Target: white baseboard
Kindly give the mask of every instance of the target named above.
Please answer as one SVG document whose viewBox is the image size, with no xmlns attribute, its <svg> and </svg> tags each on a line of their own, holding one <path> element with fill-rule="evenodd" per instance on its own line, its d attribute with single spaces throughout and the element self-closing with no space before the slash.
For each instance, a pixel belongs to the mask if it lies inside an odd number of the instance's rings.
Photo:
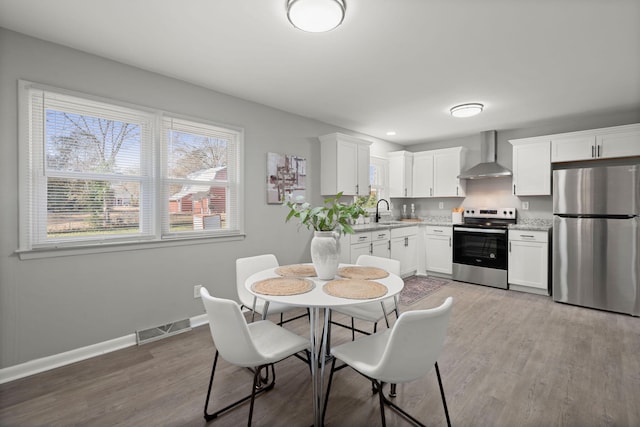
<svg viewBox="0 0 640 427">
<path fill-rule="evenodd" d="M 57 354 L 33 360 L 23 363 L 5 368 L 0 369 L 0 384 L 6 383 L 12 381 L 66 365 L 80 361 L 128 347 L 136 345 L 136 333 L 118 338 L 80 348 Z M 197 327 L 208 323 L 207 314 L 201 314 L 190 319 L 190 323 L 191 327 Z"/>
</svg>

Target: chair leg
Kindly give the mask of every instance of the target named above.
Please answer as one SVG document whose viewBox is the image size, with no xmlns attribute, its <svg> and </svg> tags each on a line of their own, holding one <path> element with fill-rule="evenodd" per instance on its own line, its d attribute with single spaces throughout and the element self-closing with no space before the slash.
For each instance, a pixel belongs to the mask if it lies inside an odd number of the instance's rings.
<svg viewBox="0 0 640 427">
<path fill-rule="evenodd" d="M 445 413 L 448 427 L 451 427 L 450 419 L 446 402 L 445 395 L 442 383 L 438 365 L 436 361 L 435 366 L 435 368 L 439 385 L 440 390 L 444 408 Z"/>
<path fill-rule="evenodd" d="M 393 398 L 397 397 L 396 388 L 397 390 L 397 384 L 393 384 L 393 382 L 390 386 L 390 390 L 389 397 Z"/>
<path fill-rule="evenodd" d="M 352 341 L 356 340 L 355 339 L 355 321 L 353 317 L 351 319 L 351 323 Z"/>
<path fill-rule="evenodd" d="M 271 390 L 275 384 L 275 370 L 273 364 L 260 366 L 255 369 L 253 378 L 252 391 L 251 395 L 246 396 L 233 403 L 232 403 L 213 413 L 209 413 L 208 409 L 211 396 L 215 371 L 219 355 L 219 351 L 216 351 L 206 398 L 204 410 L 204 417 L 206 421 L 210 421 L 216 418 L 221 414 L 241 404 L 250 399 L 252 402 L 250 417 L 251 418 L 253 403 L 255 396 L 265 391 Z M 263 387 L 259 376 L 261 376 L 260 372 L 263 368 L 267 369 L 271 366 L 271 374 L 272 378 L 270 383 Z"/>
<path fill-rule="evenodd" d="M 336 358 L 334 357 L 332 361 L 332 367 L 331 365 L 330 375 L 326 391 L 325 398 L 322 415 L 322 425 L 324 425 L 324 422 L 327 408 L 328 404 L 330 389 L 331 389 L 332 381 L 335 370 Z"/>
<path fill-rule="evenodd" d="M 383 390 L 384 383 L 380 381 L 378 390 L 379 396 L 380 409 L 382 425 L 384 427 L 386 426 L 386 421 L 384 409 L 385 404 L 385 400 Z"/>
</svg>

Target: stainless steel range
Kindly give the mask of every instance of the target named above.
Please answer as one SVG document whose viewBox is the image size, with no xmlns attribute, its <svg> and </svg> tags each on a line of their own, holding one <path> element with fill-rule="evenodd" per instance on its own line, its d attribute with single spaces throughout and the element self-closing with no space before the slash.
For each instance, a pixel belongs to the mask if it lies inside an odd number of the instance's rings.
<svg viewBox="0 0 640 427">
<path fill-rule="evenodd" d="M 508 288 L 507 270 L 508 264 L 508 225 L 516 223 L 516 208 L 465 208 L 463 224 L 453 225 L 453 267 L 452 276 L 454 280 L 490 286 L 504 289 Z"/>
</svg>

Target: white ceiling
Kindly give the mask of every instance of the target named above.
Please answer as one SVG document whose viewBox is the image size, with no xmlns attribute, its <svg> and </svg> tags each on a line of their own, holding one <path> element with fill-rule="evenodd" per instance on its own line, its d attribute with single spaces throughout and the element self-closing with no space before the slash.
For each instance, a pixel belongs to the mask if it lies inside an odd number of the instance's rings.
<svg viewBox="0 0 640 427">
<path fill-rule="evenodd" d="M 0 26 L 240 97 L 403 145 L 472 134 L 489 129 L 510 129 L 552 118 L 640 109 L 640 0 L 347 0 L 347 15 L 341 27 L 324 34 L 305 33 L 292 27 L 286 19 L 285 0 L 0 0 Z M 466 119 L 455 119 L 448 114 L 449 107 L 466 102 L 482 102 L 486 107 L 481 115 Z M 385 136 L 388 130 L 396 130 L 396 137 Z"/>
</svg>

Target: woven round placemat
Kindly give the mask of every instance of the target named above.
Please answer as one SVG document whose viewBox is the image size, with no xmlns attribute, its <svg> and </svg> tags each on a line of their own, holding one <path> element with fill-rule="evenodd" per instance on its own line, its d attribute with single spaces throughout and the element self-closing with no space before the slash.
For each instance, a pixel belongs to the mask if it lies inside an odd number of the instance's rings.
<svg viewBox="0 0 640 427">
<path fill-rule="evenodd" d="M 359 279 L 363 280 L 380 279 L 389 276 L 389 274 L 386 270 L 376 267 L 354 266 L 348 267 L 343 267 L 338 270 L 338 275 L 345 278 L 352 279 Z"/>
<path fill-rule="evenodd" d="M 313 265 L 305 264 L 299 264 L 293 265 L 281 266 L 275 269 L 275 273 L 281 276 L 290 277 L 313 277 L 317 275 L 317 274 Z"/>
<path fill-rule="evenodd" d="M 300 278 L 276 277 L 255 282 L 252 286 L 254 292 L 266 295 L 282 296 L 291 295 L 295 295 L 305 293 L 313 289 L 314 285 L 310 280 Z"/>
<path fill-rule="evenodd" d="M 387 287 L 379 283 L 367 280 L 351 279 L 347 279 L 343 280 L 334 280 L 327 283 L 323 286 L 324 292 L 330 295 L 343 298 L 354 299 L 364 299 L 377 298 L 385 295 L 388 291 Z"/>
</svg>

